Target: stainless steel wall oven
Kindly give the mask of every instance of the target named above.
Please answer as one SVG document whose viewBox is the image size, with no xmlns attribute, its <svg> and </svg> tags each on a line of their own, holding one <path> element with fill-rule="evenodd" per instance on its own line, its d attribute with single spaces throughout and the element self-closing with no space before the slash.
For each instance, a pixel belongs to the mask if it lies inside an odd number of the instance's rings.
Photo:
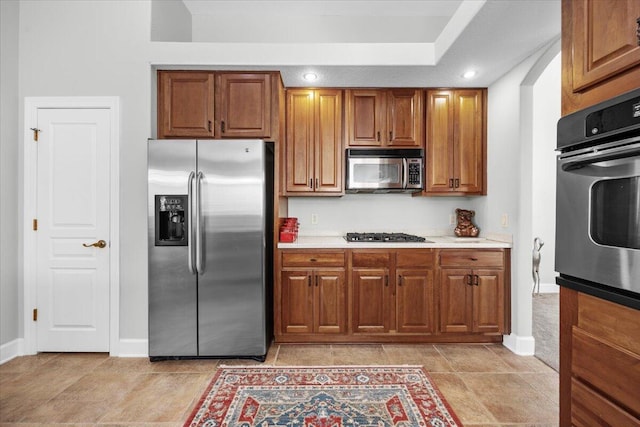
<svg viewBox="0 0 640 427">
<path fill-rule="evenodd" d="M 556 230 L 556 270 L 561 274 L 556 281 L 561 285 L 602 297 L 606 296 L 623 304 L 640 308 L 640 88 L 615 98 L 564 117 L 558 123 L 557 207 Z"/>
</svg>

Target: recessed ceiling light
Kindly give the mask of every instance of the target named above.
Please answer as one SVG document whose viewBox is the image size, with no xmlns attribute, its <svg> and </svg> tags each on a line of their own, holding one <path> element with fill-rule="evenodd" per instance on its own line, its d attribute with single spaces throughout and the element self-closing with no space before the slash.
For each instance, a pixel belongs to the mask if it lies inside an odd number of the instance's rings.
<svg viewBox="0 0 640 427">
<path fill-rule="evenodd" d="M 466 79 L 470 79 L 476 76 L 477 72 L 474 70 L 468 70 L 461 76 Z"/>
<path fill-rule="evenodd" d="M 303 79 L 307 81 L 314 81 L 316 80 L 318 76 L 314 73 L 309 72 L 304 74 L 303 75 Z"/>
</svg>

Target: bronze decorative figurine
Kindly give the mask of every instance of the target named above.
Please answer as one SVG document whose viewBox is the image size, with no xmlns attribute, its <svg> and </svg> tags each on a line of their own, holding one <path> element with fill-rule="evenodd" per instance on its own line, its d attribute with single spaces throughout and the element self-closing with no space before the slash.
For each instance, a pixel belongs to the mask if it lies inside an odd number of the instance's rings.
<svg viewBox="0 0 640 427">
<path fill-rule="evenodd" d="M 476 212 L 472 210 L 456 209 L 457 219 L 457 225 L 454 232 L 457 237 L 477 237 L 479 233 L 479 228 L 472 223 L 472 219 Z"/>
</svg>

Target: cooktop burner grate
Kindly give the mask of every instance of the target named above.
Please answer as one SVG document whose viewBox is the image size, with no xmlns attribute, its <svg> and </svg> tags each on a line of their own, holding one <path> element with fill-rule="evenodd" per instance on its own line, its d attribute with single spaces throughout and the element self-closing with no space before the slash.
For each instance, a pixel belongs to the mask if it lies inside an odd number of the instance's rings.
<svg viewBox="0 0 640 427">
<path fill-rule="evenodd" d="M 404 233 L 346 233 L 345 238 L 348 242 L 424 242 L 425 238 Z"/>
</svg>

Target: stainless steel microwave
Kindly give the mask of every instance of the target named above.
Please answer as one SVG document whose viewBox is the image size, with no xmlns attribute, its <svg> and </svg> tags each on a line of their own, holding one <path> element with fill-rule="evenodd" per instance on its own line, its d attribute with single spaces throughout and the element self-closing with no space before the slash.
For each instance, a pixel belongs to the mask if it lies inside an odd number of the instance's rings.
<svg viewBox="0 0 640 427">
<path fill-rule="evenodd" d="M 400 192 L 409 193 L 422 191 L 424 184 L 424 153 L 422 149 L 346 149 L 346 193 L 366 192 L 371 193 L 379 193 Z"/>
</svg>

